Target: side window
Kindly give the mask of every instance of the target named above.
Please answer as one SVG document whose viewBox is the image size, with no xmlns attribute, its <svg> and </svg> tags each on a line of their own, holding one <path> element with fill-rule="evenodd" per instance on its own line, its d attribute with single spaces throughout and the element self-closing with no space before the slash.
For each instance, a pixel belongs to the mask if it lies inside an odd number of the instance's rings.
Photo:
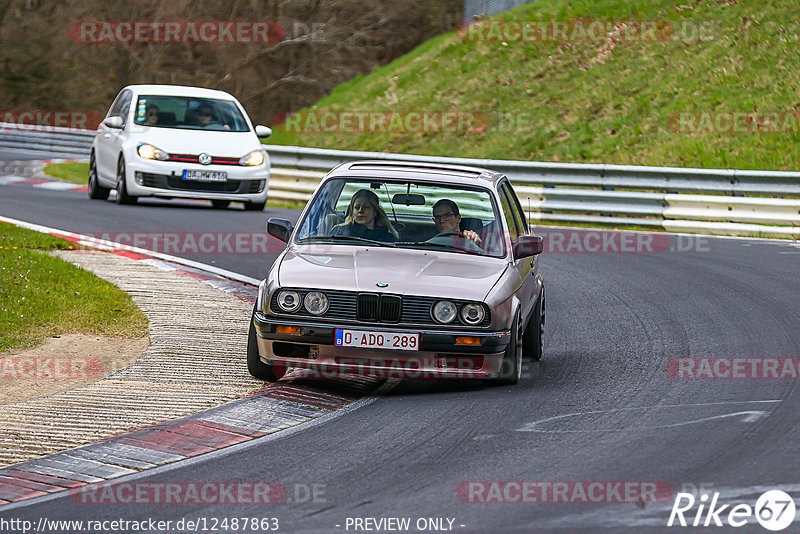
<svg viewBox="0 0 800 534">
<path fill-rule="evenodd" d="M 130 90 L 126 90 L 122 97 L 119 108 L 114 115 L 119 116 L 123 119 L 123 125 L 127 122 L 128 113 L 129 111 L 132 99 L 132 94 Z"/>
<path fill-rule="evenodd" d="M 126 91 L 121 91 L 117 96 L 111 106 L 108 112 L 106 117 L 117 116 L 118 112 L 122 105 Z"/>
<path fill-rule="evenodd" d="M 527 233 L 529 229 L 526 214 L 510 182 L 506 182 L 505 186 L 508 194 L 511 200 L 512 204 L 521 233 Z"/>
<path fill-rule="evenodd" d="M 516 241 L 519 235 L 519 229 L 514 217 L 514 210 L 511 205 L 505 189 L 505 185 L 502 185 L 500 191 L 500 196 L 503 213 L 506 221 L 512 242 Z"/>
</svg>

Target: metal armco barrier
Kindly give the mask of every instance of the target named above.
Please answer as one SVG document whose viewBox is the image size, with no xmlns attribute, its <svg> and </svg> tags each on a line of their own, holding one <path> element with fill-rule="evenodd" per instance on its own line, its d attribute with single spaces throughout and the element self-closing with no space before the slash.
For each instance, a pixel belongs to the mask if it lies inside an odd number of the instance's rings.
<svg viewBox="0 0 800 534">
<path fill-rule="evenodd" d="M 42 128 L 38 127 L 4 123 L 0 123 L 0 147 L 28 152 L 46 152 L 63 156 L 88 158 L 92 142 L 96 133 L 95 131 L 70 129 L 55 127 Z"/>
<path fill-rule="evenodd" d="M 504 173 L 510 178 L 532 222 L 540 224 L 582 224 L 606 227 L 634 226 L 679 232 L 800 239 L 800 172 L 724 170 L 591 164 L 571 164 L 440 157 L 385 153 L 334 150 L 264 144 L 272 160 L 269 198 L 299 204 L 307 202 L 325 172 L 344 162 L 367 159 L 412 161 L 485 167 Z M 41 151 L 87 158 L 95 132 L 52 129 L 48 131 L 22 130 L 9 124 L 0 124 L 0 147 L 31 151 Z"/>
</svg>

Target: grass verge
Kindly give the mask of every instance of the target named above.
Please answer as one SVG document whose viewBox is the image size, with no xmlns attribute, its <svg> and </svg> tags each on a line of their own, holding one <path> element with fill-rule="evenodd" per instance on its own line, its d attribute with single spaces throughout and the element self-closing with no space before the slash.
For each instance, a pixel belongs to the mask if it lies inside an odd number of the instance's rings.
<svg viewBox="0 0 800 534">
<path fill-rule="evenodd" d="M 328 148 L 464 157 L 559 162 L 773 170 L 800 169 L 800 153 L 795 149 L 800 138 L 797 89 L 800 84 L 800 55 L 791 52 L 800 41 L 795 7 L 786 3 L 713 0 L 540 0 L 492 18 L 496 21 L 533 21 L 531 27 L 548 27 L 547 21 L 606 21 L 615 31 L 603 31 L 598 38 L 528 39 L 488 21 L 485 30 L 441 35 L 368 76 L 343 84 L 309 110 L 320 112 L 457 112 L 489 116 L 489 125 L 479 120 L 476 129 L 447 132 L 399 127 L 385 131 L 333 122 L 330 133 L 313 121 L 302 121 L 291 131 L 278 126 L 269 142 Z M 635 26 L 656 22 L 656 39 L 620 39 L 622 22 Z M 732 123 L 736 114 L 757 113 L 756 119 Z M 682 124 L 683 113 L 692 119 Z"/>
<path fill-rule="evenodd" d="M 49 250 L 75 248 L 69 241 L 0 222 L 0 351 L 37 345 L 44 337 L 68 333 L 101 334 L 116 337 L 137 338 L 146 335 L 148 323 L 146 316 L 133 302 L 130 296 L 112 284 L 61 259 L 48 255 Z"/>
<path fill-rule="evenodd" d="M 85 185 L 88 181 L 89 163 L 70 162 L 68 163 L 56 163 L 47 165 L 44 169 L 45 173 L 62 180 L 77 184 Z"/>
</svg>

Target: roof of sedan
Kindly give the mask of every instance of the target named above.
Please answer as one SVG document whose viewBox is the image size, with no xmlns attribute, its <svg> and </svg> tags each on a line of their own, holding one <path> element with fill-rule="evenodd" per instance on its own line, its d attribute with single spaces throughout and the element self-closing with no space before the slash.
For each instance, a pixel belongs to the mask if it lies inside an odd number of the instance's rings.
<svg viewBox="0 0 800 534">
<path fill-rule="evenodd" d="M 172 96 L 180 96 L 206 98 L 211 98 L 227 100 L 234 100 L 233 96 L 226 92 L 222 91 L 204 88 L 186 86 L 172 85 L 132 85 L 125 87 L 134 91 L 138 94 L 146 94 Z"/>
<path fill-rule="evenodd" d="M 473 184 L 484 181 L 486 185 L 494 184 L 504 176 L 500 173 L 491 170 L 475 167 L 411 161 L 373 160 L 363 160 L 343 164 L 331 171 L 327 177 L 347 175 L 357 177 L 417 179 L 422 179 L 446 183 L 454 183 Z"/>
</svg>

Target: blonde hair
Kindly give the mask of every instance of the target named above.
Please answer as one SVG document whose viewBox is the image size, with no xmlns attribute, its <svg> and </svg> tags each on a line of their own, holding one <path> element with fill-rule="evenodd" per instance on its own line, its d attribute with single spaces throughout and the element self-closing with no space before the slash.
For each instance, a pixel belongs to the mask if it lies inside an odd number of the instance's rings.
<svg viewBox="0 0 800 534">
<path fill-rule="evenodd" d="M 354 223 L 353 206 L 356 200 L 361 197 L 366 198 L 372 206 L 376 213 L 375 220 L 375 226 L 384 226 L 395 238 L 399 238 L 399 235 L 392 225 L 386 213 L 380 205 L 378 196 L 373 191 L 366 189 L 359 189 L 352 197 L 347 210 L 347 214 L 344 222 L 336 226 L 337 227 L 350 225 Z"/>
</svg>

